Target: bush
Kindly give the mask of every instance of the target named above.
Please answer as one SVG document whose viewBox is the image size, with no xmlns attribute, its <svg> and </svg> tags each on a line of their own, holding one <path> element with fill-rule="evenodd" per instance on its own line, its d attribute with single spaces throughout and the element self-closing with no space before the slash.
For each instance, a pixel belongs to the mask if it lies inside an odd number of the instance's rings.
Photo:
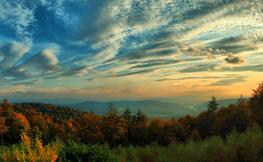
<svg viewBox="0 0 263 162">
<path fill-rule="evenodd" d="M 68 162 L 72 161 L 77 162 L 119 162 L 117 156 L 113 155 L 110 149 L 105 146 L 99 145 L 88 145 L 81 143 L 77 143 L 70 141 L 67 142 L 67 143 L 63 145 L 61 151 L 60 149 L 59 157 L 59 161 L 64 162 Z"/>
</svg>

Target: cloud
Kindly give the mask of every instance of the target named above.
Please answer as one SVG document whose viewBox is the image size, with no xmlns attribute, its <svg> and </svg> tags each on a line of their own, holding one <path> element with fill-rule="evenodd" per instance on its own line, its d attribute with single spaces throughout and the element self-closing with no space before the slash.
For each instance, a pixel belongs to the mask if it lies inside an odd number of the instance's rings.
<svg viewBox="0 0 263 162">
<path fill-rule="evenodd" d="M 242 0 L 223 2 L 218 0 L 213 2 L 222 2 L 222 5 L 218 5 L 218 7 L 212 10 L 207 6 L 209 12 L 205 12 L 205 15 L 195 14 L 198 16 L 193 16 L 194 18 L 184 22 L 183 27 L 190 29 L 184 34 L 182 34 L 182 39 L 186 40 L 197 39 L 209 39 L 212 35 L 216 35 L 218 37 L 224 37 L 232 35 L 243 35 L 251 39 L 255 39 L 253 34 L 256 29 L 262 28 L 262 22 L 258 22 L 258 21 L 262 15 L 262 11 L 259 9 L 263 6 L 260 0 L 254 0 L 248 1 Z"/>
<path fill-rule="evenodd" d="M 167 25 L 172 19 L 168 18 L 164 19 L 163 11 L 162 9 L 174 3 L 170 0 L 165 2 L 157 1 L 156 2 L 150 1 L 146 3 L 138 1 L 122 1 L 124 2 L 114 1 L 106 2 L 105 4 L 96 16 L 99 18 L 97 19 L 85 27 L 83 33 L 84 41 L 91 42 L 93 47 L 101 50 L 97 53 L 95 57 L 98 62 L 100 63 L 107 60 L 112 59 L 122 51 L 123 47 L 130 40 L 130 37 L 135 37 L 144 35 L 144 33 L 160 29 L 163 25 Z M 134 55 L 139 56 L 138 52 L 145 52 L 144 50 L 136 51 L 133 50 L 129 53 L 138 53 Z M 166 50 L 158 52 L 160 53 L 162 52 L 165 54 L 174 51 L 164 51 Z"/>
<path fill-rule="evenodd" d="M 263 70 L 263 64 L 258 64 L 260 65 L 253 65 L 239 66 L 235 67 L 237 66 L 229 67 L 225 67 L 221 69 L 221 71 L 236 72 L 245 72 L 249 71 L 258 72 L 262 72 Z"/>
<path fill-rule="evenodd" d="M 34 12 L 33 10 L 27 7 L 24 3 L 20 3 L 16 1 L 15 1 L 4 0 L 0 1 L 0 23 L 3 24 L 15 32 L 16 35 L 26 44 L 30 46 L 31 46 L 32 40 L 32 33 L 28 31 L 28 28 L 33 25 L 34 21 L 35 21 Z"/>
<path fill-rule="evenodd" d="M 92 76 L 96 74 L 96 72 L 92 70 L 89 69 L 89 67 L 84 65 L 85 66 L 79 66 L 69 69 L 65 70 L 62 72 L 58 74 L 59 75 L 55 77 L 67 77 L 76 76 L 81 77 L 87 75 L 85 74 L 89 74 L 89 76 Z"/>
<path fill-rule="evenodd" d="M 144 70 L 130 71 L 122 71 L 112 75 L 114 76 L 112 77 L 121 77 L 134 75 L 139 74 L 143 74 L 152 72 L 155 70 L 149 69 L 144 69 Z"/>
<path fill-rule="evenodd" d="M 244 82 L 246 77 L 242 76 L 239 76 L 239 77 L 228 79 L 223 79 L 211 84 L 211 86 L 227 86 L 232 85 L 236 83 L 240 83 Z"/>
<path fill-rule="evenodd" d="M 214 41 L 208 44 L 208 47 L 216 49 L 220 49 L 226 52 L 230 52 L 236 54 L 234 53 L 238 53 L 246 51 L 254 51 L 258 49 L 258 46 L 256 42 L 249 40 L 249 39 L 242 36 L 238 36 L 234 37 L 229 37 L 223 38 L 219 40 Z"/>
<path fill-rule="evenodd" d="M 52 49 L 46 49 L 42 51 L 34 58 L 33 59 L 33 60 L 38 62 L 38 61 L 42 63 L 44 65 L 53 66 L 58 64 L 58 60 Z"/>
<path fill-rule="evenodd" d="M 172 55 L 176 54 L 177 50 L 175 49 L 157 49 L 159 48 L 152 50 L 136 50 L 129 53 L 126 56 L 122 57 L 119 58 L 126 60 L 130 60 L 135 59 L 133 60 L 140 59 L 148 58 L 159 57 L 163 57 Z"/>
<path fill-rule="evenodd" d="M 240 64 L 244 63 L 244 60 L 239 56 L 235 56 L 232 54 L 228 54 L 228 55 L 225 59 L 226 62 L 230 64 Z"/>
<path fill-rule="evenodd" d="M 223 52 L 221 50 L 217 49 L 210 48 L 206 47 L 205 46 L 204 42 L 200 41 L 196 41 L 189 44 L 185 44 L 181 43 L 179 46 L 180 50 L 180 52 L 186 55 L 195 56 L 206 56 L 208 60 L 209 59 L 216 59 L 216 54 L 221 53 L 219 52 Z"/>
<path fill-rule="evenodd" d="M 14 66 L 28 51 L 29 49 L 21 44 L 16 42 L 9 42 L 0 47 L 0 56 L 2 56 L 2 61 L 0 61 L 0 66 L 1 70 L 5 70 L 10 68 Z"/>
<path fill-rule="evenodd" d="M 185 77 L 169 78 L 164 78 L 155 80 L 158 82 L 167 81 L 172 81 L 179 80 L 177 81 L 188 80 L 194 80 L 192 79 L 199 80 L 205 80 L 218 79 L 227 78 L 230 76 L 200 76 L 202 77 L 194 76 L 187 76 L 189 77 Z"/>
<path fill-rule="evenodd" d="M 28 89 L 26 86 L 20 85 L 18 85 L 16 86 L 2 87 L 0 93 L 0 95 L 6 95 L 20 93 L 25 93 L 29 90 Z"/>
<path fill-rule="evenodd" d="M 15 67 L 16 68 L 11 68 L 3 72 L 2 73 L 6 76 L 4 77 L 8 77 L 13 78 L 10 80 L 22 80 L 32 77 L 32 76 L 29 72 L 24 70 L 23 68 L 19 68 Z"/>
<path fill-rule="evenodd" d="M 215 64 L 200 64 L 202 65 L 197 65 L 188 67 L 178 71 L 181 73 L 188 73 L 201 72 L 212 71 L 216 70 L 216 66 L 218 65 Z"/>
<path fill-rule="evenodd" d="M 50 74 L 56 72 L 58 72 L 59 68 L 59 62 L 54 52 L 56 52 L 52 49 L 44 49 L 31 58 L 24 62 L 18 66 L 11 68 L 3 72 L 6 76 L 12 77 L 18 79 L 28 79 L 40 77 L 43 75 Z"/>
<path fill-rule="evenodd" d="M 181 60 L 164 59 L 161 60 L 161 59 L 159 60 L 151 60 L 145 61 L 141 63 L 138 65 L 131 67 L 131 69 L 142 68 L 154 67 L 158 66 L 162 66 L 174 64 L 181 62 Z"/>
<path fill-rule="evenodd" d="M 52 49 L 45 49 L 41 51 L 36 55 L 34 56 L 22 65 L 21 67 L 26 67 L 31 66 L 31 67 L 33 66 L 45 71 L 53 70 L 57 69 L 59 61 L 58 60 L 56 54 L 55 56 L 55 51 Z"/>
</svg>

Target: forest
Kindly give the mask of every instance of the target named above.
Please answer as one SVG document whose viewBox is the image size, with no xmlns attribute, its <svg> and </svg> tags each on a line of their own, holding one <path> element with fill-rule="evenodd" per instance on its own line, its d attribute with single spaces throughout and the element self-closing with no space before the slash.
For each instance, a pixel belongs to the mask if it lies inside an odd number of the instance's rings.
<svg viewBox="0 0 263 162">
<path fill-rule="evenodd" d="M 195 116 L 185 116 L 178 119 L 168 119 L 150 118 L 140 111 L 133 115 L 128 108 L 122 113 L 117 112 L 114 104 L 109 104 L 108 112 L 103 115 L 97 115 L 92 112 L 84 112 L 65 107 L 61 107 L 47 104 L 31 103 L 10 104 L 7 100 L 3 100 L 0 106 L 0 161 L 37 162 L 71 162 L 170 162 L 263 162 L 263 83 L 260 83 L 257 89 L 253 90 L 251 97 L 246 98 L 241 95 L 234 104 L 224 107 L 219 107 L 215 96 L 212 96 L 207 105 L 207 110 Z"/>
</svg>

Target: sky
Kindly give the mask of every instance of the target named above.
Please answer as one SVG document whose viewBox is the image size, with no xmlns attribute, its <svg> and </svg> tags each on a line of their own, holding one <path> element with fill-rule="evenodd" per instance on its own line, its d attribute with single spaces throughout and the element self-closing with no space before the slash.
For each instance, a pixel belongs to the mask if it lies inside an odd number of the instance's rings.
<svg viewBox="0 0 263 162">
<path fill-rule="evenodd" d="M 248 96 L 252 93 L 251 89 L 256 88 L 257 84 L 261 82 L 263 77 L 263 4 L 261 0 L 112 0 L 0 0 L 0 96 L 5 98 L 38 100 L 43 99 L 72 100 L 129 100 L 152 99 L 175 99 L 193 101 L 207 100 L 212 94 L 220 98 L 236 98 L 241 94 Z"/>
</svg>

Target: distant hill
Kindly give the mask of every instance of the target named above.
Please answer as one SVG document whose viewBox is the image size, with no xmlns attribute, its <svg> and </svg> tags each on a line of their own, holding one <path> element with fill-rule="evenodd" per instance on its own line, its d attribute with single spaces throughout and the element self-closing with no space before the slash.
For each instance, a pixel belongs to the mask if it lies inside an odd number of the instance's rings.
<svg viewBox="0 0 263 162">
<path fill-rule="evenodd" d="M 225 107 L 231 104 L 235 104 L 237 101 L 237 99 L 225 99 L 221 100 L 216 101 L 219 103 L 219 107 L 222 108 L 220 107 Z M 202 103 L 193 107 L 195 110 L 201 112 L 199 111 L 203 111 L 207 109 L 207 106 L 208 102 L 203 102 L 205 103 Z"/>
<path fill-rule="evenodd" d="M 175 118 L 184 116 L 185 115 L 192 115 L 198 113 L 195 110 L 185 106 L 174 103 L 165 102 L 150 100 L 143 100 L 141 101 L 114 101 L 112 102 L 113 104 L 116 108 L 118 112 L 123 112 L 126 108 L 130 109 L 132 113 L 136 113 L 140 110 L 147 115 L 151 117 L 160 117 L 162 118 L 175 117 Z M 103 114 L 107 112 L 108 110 L 108 106 L 109 102 L 86 101 L 86 102 L 79 103 L 70 105 L 66 105 L 83 111 L 92 111 L 95 113 L 99 114 Z"/>
<path fill-rule="evenodd" d="M 63 106 L 59 106 L 52 104 L 34 103 L 14 103 L 13 105 L 16 112 L 21 112 L 19 113 L 27 114 L 30 109 L 32 109 L 40 113 L 48 115 L 54 119 L 55 121 L 59 121 L 66 120 L 72 118 L 76 118 L 80 116 L 83 112 L 69 107 Z"/>
<path fill-rule="evenodd" d="M 178 118 L 187 115 L 195 115 L 207 109 L 207 102 L 202 103 L 191 107 L 189 107 L 179 104 L 170 102 L 150 100 L 142 100 L 138 101 L 113 101 L 112 104 L 116 107 L 117 111 L 121 113 L 127 108 L 134 114 L 140 110 L 148 116 L 150 117 L 171 118 L 171 117 Z M 99 115 L 105 114 L 108 110 L 109 102 L 85 101 L 87 102 L 82 102 L 74 104 L 62 105 L 55 104 L 33 103 L 15 103 L 14 106 L 17 111 L 25 113 L 28 108 L 32 108 L 39 112 L 52 116 L 56 120 L 66 119 L 80 116 L 84 112 L 93 112 Z M 226 106 L 230 104 L 235 104 L 237 101 L 237 99 L 225 99 L 223 100 L 218 100 L 219 106 L 222 107 Z"/>
</svg>

